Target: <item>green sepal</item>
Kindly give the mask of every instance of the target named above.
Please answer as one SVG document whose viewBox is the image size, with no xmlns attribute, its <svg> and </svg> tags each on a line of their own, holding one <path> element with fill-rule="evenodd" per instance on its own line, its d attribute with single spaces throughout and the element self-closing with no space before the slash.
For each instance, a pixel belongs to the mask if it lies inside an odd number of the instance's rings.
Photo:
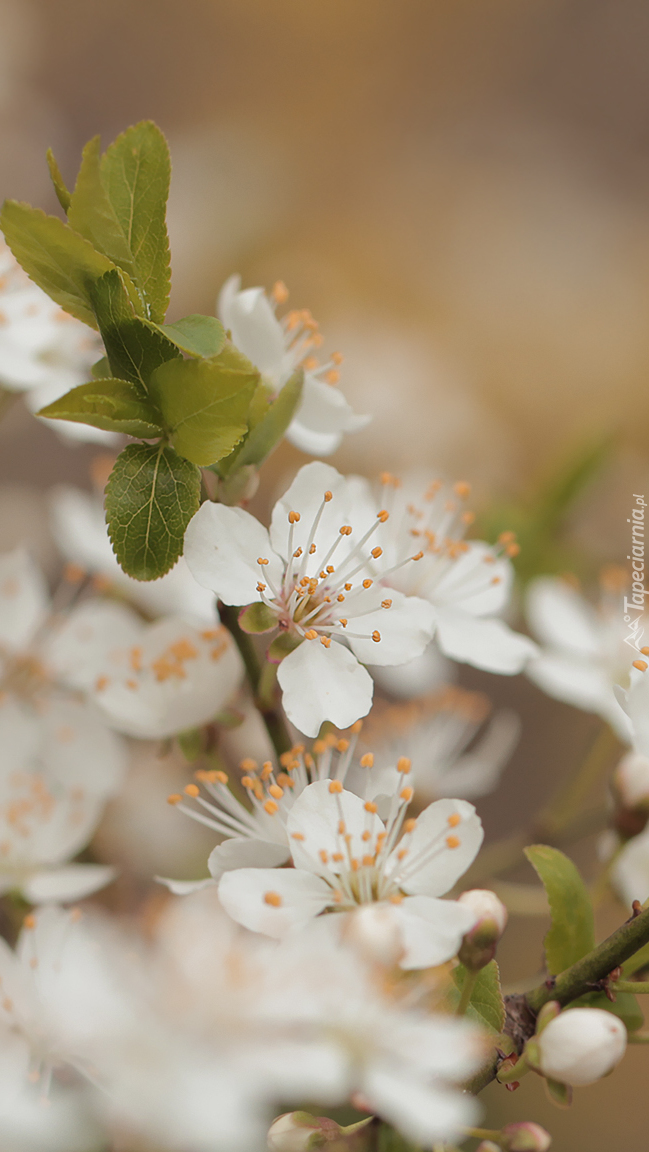
<svg viewBox="0 0 649 1152">
<path fill-rule="evenodd" d="M 246 434 L 248 411 L 260 374 L 247 359 L 228 341 L 219 356 L 200 360 L 174 360 L 163 364 L 153 372 L 149 384 L 149 390 L 165 419 L 174 446 L 179 453 L 198 466 L 206 466 L 214 463 L 230 453 Z"/>
<path fill-rule="evenodd" d="M 199 507 L 201 478 L 199 469 L 181 457 L 170 446 L 137 444 L 128 446 L 117 459 L 106 488 L 105 505 L 109 534 L 117 559 L 126 573 L 139 580 L 155 580 L 171 569 L 182 553 L 185 529 Z"/>
<path fill-rule="evenodd" d="M 161 365 L 172 359 L 182 359 L 179 349 L 154 326 L 135 315 L 123 271 L 112 267 L 91 288 L 91 300 L 105 347 L 112 374 L 116 378 L 129 380 L 139 388 L 144 397 L 147 392 L 149 379 L 152 372 Z"/>
<path fill-rule="evenodd" d="M 251 420 L 248 434 L 242 444 L 232 455 L 222 462 L 219 471 L 224 476 L 232 475 L 239 468 L 252 465 L 260 467 L 284 436 L 300 403 L 302 396 L 304 375 L 299 369 L 290 378 L 273 401 L 265 405 L 265 409 L 258 419 L 253 421 L 253 405 L 251 405 Z"/>
<path fill-rule="evenodd" d="M 277 627 L 277 617 L 264 602 L 255 602 L 242 610 L 238 618 L 239 627 L 246 633 L 255 634 L 269 632 Z"/>
<path fill-rule="evenodd" d="M 244 713 L 233 709 L 226 708 L 216 713 L 213 719 L 213 723 L 219 727 L 229 729 L 233 729 L 241 726 L 245 719 Z"/>
<path fill-rule="evenodd" d="M 545 1085 L 547 1094 L 552 1103 L 561 1108 L 566 1109 L 570 1107 L 572 1103 L 572 1090 L 571 1086 L 549 1078 L 545 1078 Z"/>
<path fill-rule="evenodd" d="M 186 730 L 177 735 L 177 742 L 186 760 L 191 763 L 197 760 L 205 750 L 205 735 L 203 727 Z"/>
<path fill-rule="evenodd" d="M 140 438 L 153 438 L 162 435 L 159 417 L 150 401 L 142 398 L 133 384 L 127 381 L 111 378 L 105 378 L 100 381 L 94 381 L 78 386 L 40 410 L 37 415 L 48 418 L 84 423 L 103 430 L 116 432 Z"/>
<path fill-rule="evenodd" d="M 93 284 L 114 267 L 108 258 L 94 250 L 91 244 L 58 218 L 13 200 L 6 200 L 0 218 L 0 226 L 12 253 L 32 280 L 66 311 L 83 322 L 96 329 L 98 325 L 94 314 L 90 292 Z"/>
<path fill-rule="evenodd" d="M 57 162 L 50 147 L 47 151 L 46 156 L 49 172 L 56 195 L 60 205 L 65 213 L 67 214 L 71 199 L 71 195 L 64 181 Z"/>
<path fill-rule="evenodd" d="M 143 121 L 127 129 L 109 146 L 100 163 L 101 182 L 115 217 L 127 242 L 133 265 L 133 279 L 147 306 L 146 316 L 159 325 L 164 321 L 170 292 L 170 255 L 165 218 L 170 179 L 170 162 L 168 145 L 161 130 L 150 121 Z"/>
<path fill-rule="evenodd" d="M 498 1034 L 502 1032 L 505 1021 L 505 1008 L 501 988 L 497 962 L 493 960 L 480 970 L 476 977 L 466 1015 L 491 1032 Z M 449 1001 L 452 1007 L 456 1009 L 468 972 L 467 968 L 460 962 L 451 973 L 454 986 L 449 992 Z"/>
<path fill-rule="evenodd" d="M 266 654 L 268 662 L 274 664 L 278 664 L 293 651 L 303 642 L 301 638 L 289 632 L 282 632 L 270 644 Z"/>
<path fill-rule="evenodd" d="M 222 324 L 216 317 L 197 314 L 191 314 L 171 324 L 156 326 L 166 337 L 182 351 L 191 356 L 209 358 L 217 355 L 223 350 L 226 340 L 226 334 Z"/>
<path fill-rule="evenodd" d="M 548 1001 L 541 1009 L 537 1017 L 536 1024 L 536 1036 L 540 1035 L 552 1020 L 556 1018 L 560 1013 L 561 1009 L 560 1004 L 556 1001 Z"/>
<path fill-rule="evenodd" d="M 549 900 L 552 923 L 544 939 L 547 969 L 551 975 L 557 975 L 588 953 L 595 945 L 594 915 L 588 891 L 574 863 L 558 849 L 543 845 L 533 845 L 523 850 L 544 885 Z"/>
</svg>

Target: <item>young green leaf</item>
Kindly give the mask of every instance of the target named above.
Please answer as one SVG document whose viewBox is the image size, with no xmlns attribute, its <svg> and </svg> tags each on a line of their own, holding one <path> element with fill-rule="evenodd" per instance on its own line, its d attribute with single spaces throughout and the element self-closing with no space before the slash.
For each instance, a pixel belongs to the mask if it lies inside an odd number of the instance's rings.
<svg viewBox="0 0 649 1152">
<path fill-rule="evenodd" d="M 211 357 L 218 355 L 223 349 L 226 339 L 226 334 L 222 324 L 216 317 L 192 314 L 171 324 L 157 326 L 159 330 L 182 351 L 192 356 Z"/>
<path fill-rule="evenodd" d="M 68 209 L 68 220 L 72 228 L 87 239 L 97 251 L 101 252 L 137 282 L 138 268 L 127 237 L 104 188 L 101 173 L 100 137 L 96 136 L 87 143 L 83 150 L 81 164 Z"/>
<path fill-rule="evenodd" d="M 157 367 L 169 360 L 182 357 L 179 349 L 155 326 L 134 315 L 129 296 L 124 284 L 124 274 L 114 267 L 94 284 L 90 294 L 113 376 L 134 382 L 145 395 L 151 374 Z"/>
<path fill-rule="evenodd" d="M 147 304 L 147 317 L 159 325 L 164 321 L 170 290 L 170 259 L 165 217 L 170 178 L 170 161 L 167 143 L 160 129 L 152 122 L 144 121 L 128 129 L 110 145 L 101 161 L 101 180 L 107 196 L 133 259 L 134 269 L 133 278 Z"/>
<path fill-rule="evenodd" d="M 505 1022 L 505 1008 L 501 988 L 497 962 L 493 960 L 480 970 L 477 976 L 466 1015 L 492 1032 L 501 1033 Z M 460 963 L 453 969 L 452 976 L 455 987 L 449 991 L 449 999 L 453 1008 L 457 1007 L 467 974 L 467 969 Z"/>
<path fill-rule="evenodd" d="M 45 417 L 83 423 L 105 430 L 118 432 L 140 438 L 153 438 L 162 435 L 161 419 L 150 400 L 142 398 L 134 385 L 124 380 L 102 378 L 76 387 L 39 411 L 37 415 Z"/>
<path fill-rule="evenodd" d="M 124 571 L 138 580 L 153 580 L 163 575 L 172 568 L 182 553 L 185 529 L 200 505 L 200 471 L 168 446 L 136 444 L 128 446 L 117 459 L 106 489 L 105 504 L 109 533 L 115 553 Z"/>
<path fill-rule="evenodd" d="M 57 198 L 64 212 L 67 214 L 71 199 L 71 195 L 65 184 L 58 165 L 51 148 L 46 152 L 46 157 L 51 178 Z"/>
<path fill-rule="evenodd" d="M 228 341 L 220 356 L 205 360 L 172 360 L 160 366 L 151 376 L 149 390 L 164 417 L 175 447 L 179 453 L 197 465 L 206 466 L 229 454 L 246 433 L 248 412 L 260 374 L 247 359 Z"/>
<path fill-rule="evenodd" d="M 250 429 L 245 439 L 238 449 L 229 457 L 221 462 L 218 470 L 221 475 L 228 476 L 236 469 L 253 464 L 259 467 L 282 439 L 300 403 L 303 386 L 303 372 L 299 370 L 294 373 L 283 387 L 274 401 L 267 406 L 264 414 Z"/>
<path fill-rule="evenodd" d="M 4 203 L 0 217 L 0 225 L 11 251 L 32 280 L 66 311 L 93 328 L 98 328 L 90 296 L 91 286 L 114 267 L 110 260 L 94 250 L 91 244 L 59 219 L 17 201 L 8 200 Z"/>
<path fill-rule="evenodd" d="M 552 923 L 544 939 L 547 967 L 550 975 L 557 975 L 581 958 L 595 946 L 593 909 L 587 889 L 577 869 L 571 860 L 557 849 L 542 845 L 534 845 L 525 849 L 525 854 L 544 885 L 549 900 Z"/>
</svg>

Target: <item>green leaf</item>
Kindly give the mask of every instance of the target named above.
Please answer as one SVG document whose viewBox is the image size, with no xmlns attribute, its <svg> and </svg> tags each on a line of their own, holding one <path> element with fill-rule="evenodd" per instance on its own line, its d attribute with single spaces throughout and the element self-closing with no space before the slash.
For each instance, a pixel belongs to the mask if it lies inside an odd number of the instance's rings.
<svg viewBox="0 0 649 1152">
<path fill-rule="evenodd" d="M 58 165 L 51 148 L 46 152 L 46 157 L 51 178 L 59 203 L 66 215 L 70 204 L 71 195 L 65 184 Z"/>
<path fill-rule="evenodd" d="M 105 504 L 109 533 L 115 553 L 124 571 L 138 580 L 155 580 L 171 569 L 182 553 L 185 529 L 200 505 L 200 471 L 167 445 L 128 445 L 117 459 L 106 489 Z"/>
<path fill-rule="evenodd" d="M 179 349 L 155 327 L 134 314 L 131 301 L 124 284 L 123 273 L 114 267 L 102 276 L 92 288 L 91 297 L 112 372 L 115 377 L 133 382 L 146 394 L 151 373 L 162 364 L 170 360 L 182 358 Z"/>
<path fill-rule="evenodd" d="M 544 940 L 547 967 L 550 975 L 557 975 L 581 958 L 595 946 L 593 909 L 587 889 L 577 869 L 571 860 L 557 849 L 542 845 L 534 845 L 525 849 L 525 854 L 537 873 L 545 888 L 550 906 L 552 924 Z"/>
<path fill-rule="evenodd" d="M 104 378 L 99 381 L 93 381 L 76 387 L 39 411 L 37 415 L 49 418 L 84 423 L 102 429 L 142 438 L 152 438 L 161 436 L 160 418 L 150 401 L 143 399 L 133 384 L 124 380 Z"/>
<path fill-rule="evenodd" d="M 278 623 L 276 614 L 272 612 L 270 608 L 262 602 L 255 602 L 244 609 L 240 614 L 238 618 L 238 622 L 241 629 L 245 632 L 253 634 L 260 633 L 264 633 L 276 628 Z"/>
<path fill-rule="evenodd" d="M 225 475 L 229 475 L 236 469 L 250 465 L 260 466 L 282 439 L 301 401 L 303 386 L 303 372 L 298 369 L 290 378 L 259 420 L 251 427 L 248 435 L 238 449 L 227 460 L 223 461 L 220 469 Z"/>
<path fill-rule="evenodd" d="M 95 379 L 107 379 L 112 377 L 112 373 L 110 367 L 107 357 L 104 356 L 94 363 L 91 368 L 92 374 Z"/>
<path fill-rule="evenodd" d="M 138 268 L 127 237 L 107 194 L 102 181 L 101 168 L 100 137 L 96 136 L 86 144 L 83 150 L 81 164 L 68 209 L 68 220 L 72 228 L 87 239 L 97 251 L 101 252 L 137 282 Z"/>
<path fill-rule="evenodd" d="M 622 967 L 622 978 L 627 979 L 644 969 L 649 968 L 649 943 L 647 943 L 624 963 Z"/>
<path fill-rule="evenodd" d="M 17 201 L 8 200 L 4 203 L 0 219 L 0 225 L 11 251 L 32 280 L 66 311 L 93 328 L 98 328 L 92 307 L 91 287 L 107 272 L 113 269 L 111 261 L 93 249 L 91 244 L 59 219 Z"/>
<path fill-rule="evenodd" d="M 192 356 L 211 357 L 218 355 L 223 349 L 226 339 L 226 334 L 222 324 L 216 317 L 193 314 L 179 320 L 172 324 L 160 325 L 159 330 L 182 351 Z"/>
<path fill-rule="evenodd" d="M 229 454 L 246 433 L 248 411 L 260 374 L 240 352 L 228 341 L 220 356 L 205 360 L 173 360 L 162 365 L 152 375 L 149 388 L 171 432 L 172 442 L 179 453 L 197 465 L 206 466 Z"/>
<path fill-rule="evenodd" d="M 466 1014 L 471 1019 L 495 1033 L 501 1033 L 505 1022 L 505 1008 L 501 988 L 497 962 L 493 959 L 478 973 Z M 449 999 L 453 1008 L 457 1007 L 467 974 L 467 970 L 464 965 L 458 964 L 451 973 L 455 988 L 450 990 Z"/>
<path fill-rule="evenodd" d="M 163 323 L 167 309 L 170 287 L 170 258 L 165 218 L 170 178 L 170 161 L 167 143 L 160 129 L 150 121 L 144 121 L 126 130 L 110 145 L 101 161 L 101 181 L 132 256 L 134 265 L 134 280 L 147 303 L 147 317 L 156 323 Z"/>
</svg>

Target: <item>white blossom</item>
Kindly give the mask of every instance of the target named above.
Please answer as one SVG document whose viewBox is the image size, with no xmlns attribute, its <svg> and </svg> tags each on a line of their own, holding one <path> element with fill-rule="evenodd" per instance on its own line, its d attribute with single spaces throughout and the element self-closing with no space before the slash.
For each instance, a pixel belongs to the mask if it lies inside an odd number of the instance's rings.
<svg viewBox="0 0 649 1152">
<path fill-rule="evenodd" d="M 103 354 L 103 346 L 96 333 L 65 312 L 28 278 L 0 236 L 0 384 L 9 391 L 24 392 L 28 406 L 34 412 L 57 399 L 68 391 L 92 378 L 91 367 Z M 89 426 L 67 421 L 54 421 L 53 426 L 68 438 L 107 444 L 116 442 L 117 436 Z"/>
<path fill-rule="evenodd" d="M 625 632 L 622 607 L 622 587 L 617 572 L 604 572 L 602 598 L 595 608 L 567 581 L 552 577 L 542 577 L 532 582 L 528 590 L 527 617 L 532 631 L 542 646 L 541 654 L 527 665 L 527 674 L 544 691 L 555 698 L 600 716 L 612 725 L 620 739 L 628 743 L 630 739 L 630 725 L 616 698 L 615 685 L 628 678 L 628 670 L 633 650 L 624 643 Z"/>
<path fill-rule="evenodd" d="M 306 787 L 291 809 L 286 823 L 294 868 L 276 870 L 260 867 L 247 867 L 223 873 L 219 885 L 220 900 L 233 918 L 253 930 L 280 938 L 327 910 L 350 913 L 360 905 L 377 902 L 389 910 L 402 935 L 402 968 L 419 968 L 442 963 L 456 954 L 463 936 L 477 920 L 472 911 L 454 901 L 438 899 L 451 888 L 472 862 L 482 842 L 483 830 L 474 808 L 465 801 L 441 800 L 429 805 L 417 819 L 404 819 L 413 791 L 405 782 L 407 772 L 405 763 L 401 790 L 394 795 L 385 823 L 378 817 L 377 804 L 344 790 L 340 781 L 318 781 Z"/>
<path fill-rule="evenodd" d="M 313 352 L 323 343 L 317 325 L 308 311 L 290 311 L 280 320 L 276 315 L 277 305 L 285 302 L 288 295 L 284 286 L 278 283 L 269 299 L 262 287 L 240 290 L 240 277 L 235 275 L 226 282 L 221 291 L 218 303 L 219 316 L 239 350 L 255 364 L 265 382 L 278 393 L 298 367 L 304 369 L 304 382 L 301 403 L 286 433 L 287 439 L 303 452 L 320 456 L 329 455 L 339 447 L 344 434 L 360 430 L 369 422 L 370 416 L 356 416 L 337 385 L 342 357 L 336 353 L 327 363 L 319 364 Z"/>
<path fill-rule="evenodd" d="M 505 533 L 496 547 L 479 540 L 464 541 L 464 533 L 474 517 L 462 508 L 470 487 L 461 482 L 451 487 L 438 480 L 424 485 L 414 477 L 404 484 L 386 472 L 382 477 L 384 507 L 391 513 L 381 525 L 377 540 L 392 571 L 383 576 L 376 570 L 376 579 L 404 593 L 424 598 L 434 606 L 437 617 L 436 643 L 446 656 L 497 673 L 509 675 L 518 673 L 537 652 L 537 647 L 529 638 L 512 631 L 500 616 L 508 604 L 513 578 L 513 571 L 509 558 L 517 549 L 512 533 Z M 421 562 L 414 566 L 402 564 L 413 548 L 421 553 Z"/>
<path fill-rule="evenodd" d="M 593 1083 L 609 1073 L 621 1061 L 626 1049 L 626 1028 L 622 1021 L 610 1012 L 593 1008 L 574 1008 L 563 1012 L 548 1023 L 537 1039 L 540 1058 L 540 1067 L 543 1074 L 555 1080 L 574 1086 L 581 1086 Z"/>
<path fill-rule="evenodd" d="M 375 570 L 382 551 L 372 540 L 388 514 L 374 503 L 368 485 L 358 477 L 345 478 L 329 465 L 317 462 L 304 466 L 273 510 L 270 532 L 245 510 L 206 502 L 190 522 L 185 539 L 185 555 L 190 569 L 200 584 L 212 589 L 227 604 L 265 606 L 269 629 L 278 625 L 281 639 L 298 645 L 282 660 L 277 674 L 288 719 L 305 735 L 316 736 L 324 719 L 344 729 L 370 710 L 373 688 L 371 677 L 360 662 L 399 664 L 422 653 L 435 628 L 435 611 L 427 601 L 395 591 L 387 598 Z M 411 554 L 403 558 L 404 565 L 416 562 Z"/>
</svg>

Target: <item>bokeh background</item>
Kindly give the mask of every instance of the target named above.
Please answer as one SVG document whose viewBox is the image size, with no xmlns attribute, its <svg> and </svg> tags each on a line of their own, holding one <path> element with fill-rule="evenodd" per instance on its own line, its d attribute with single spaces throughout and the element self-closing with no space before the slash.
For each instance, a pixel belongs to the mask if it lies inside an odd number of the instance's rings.
<svg viewBox="0 0 649 1152">
<path fill-rule="evenodd" d="M 320 322 L 329 346 L 344 352 L 343 387 L 356 410 L 374 413 L 372 426 L 346 441 L 333 463 L 366 474 L 420 464 L 472 482 L 479 507 L 524 499 L 561 464 L 606 433 L 616 438 L 609 462 L 572 509 L 567 535 L 595 564 L 625 558 L 629 493 L 649 489 L 649 68 L 649 6 L 639 0 L 170 0 L 0 0 L 0 192 L 56 211 L 43 156 L 51 145 L 70 183 L 84 142 L 98 132 L 106 143 L 136 119 L 155 118 L 169 137 L 174 165 L 169 218 L 173 263 L 172 314 L 213 310 L 219 284 L 237 270 L 247 285 L 287 282 L 294 307 L 309 307 Z M 520 708 L 526 735 L 499 791 L 482 806 L 488 829 L 499 834 L 520 824 L 588 745 L 596 721 L 548 699 L 523 679 L 504 681 L 467 670 L 462 681 Z M 647 1053 L 638 1048 L 611 1079 L 579 1092 L 571 1113 L 558 1113 L 545 1102 L 540 1081 L 530 1076 L 515 1096 L 493 1087 L 485 1093 L 493 1124 L 533 1117 L 554 1131 L 556 1152 L 645 1150 Z M 65 445 L 17 404 L 0 426 L 0 544 L 4 549 L 26 535 L 46 566 L 54 564 L 54 543 L 49 536 L 43 494 L 56 480 L 88 485 L 93 449 Z M 544 921 L 518 918 L 511 925 L 503 966 L 510 981 L 539 968 Z M 270 487 L 301 458 L 285 447 L 273 458 Z M 613 928 L 619 909 L 602 918 L 601 931 Z"/>
</svg>

